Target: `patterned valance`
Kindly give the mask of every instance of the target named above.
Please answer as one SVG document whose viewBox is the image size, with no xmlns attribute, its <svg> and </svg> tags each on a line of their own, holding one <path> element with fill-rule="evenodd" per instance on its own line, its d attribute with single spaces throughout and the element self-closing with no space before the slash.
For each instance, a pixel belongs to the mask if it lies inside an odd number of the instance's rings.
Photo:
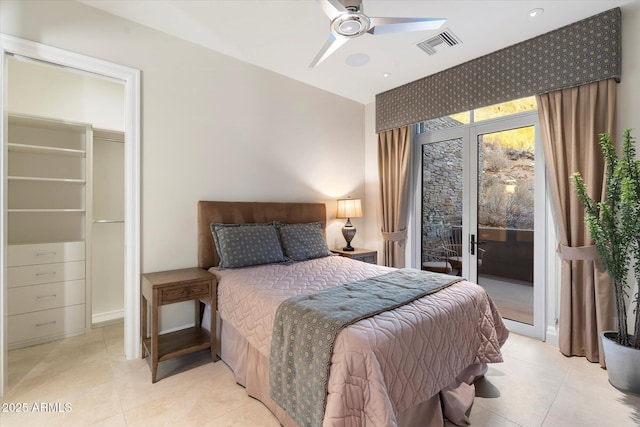
<svg viewBox="0 0 640 427">
<path fill-rule="evenodd" d="M 421 79 L 376 95 L 376 132 L 397 128 L 430 119 L 498 103 L 610 78 L 620 79 L 621 65 L 621 11 L 619 7 L 591 17 Z"/>
</svg>

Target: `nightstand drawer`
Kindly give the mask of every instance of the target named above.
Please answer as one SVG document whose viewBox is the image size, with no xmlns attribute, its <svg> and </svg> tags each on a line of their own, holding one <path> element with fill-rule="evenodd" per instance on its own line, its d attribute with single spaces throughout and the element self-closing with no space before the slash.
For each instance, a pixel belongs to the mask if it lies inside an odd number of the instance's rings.
<svg viewBox="0 0 640 427">
<path fill-rule="evenodd" d="M 355 248 L 351 251 L 346 251 L 342 249 L 335 248 L 330 251 L 343 257 L 351 258 L 351 259 L 366 263 L 377 264 L 377 251 L 360 248 Z"/>
<path fill-rule="evenodd" d="M 354 255 L 353 259 L 367 263 L 377 264 L 377 255 L 375 254 L 367 254 L 369 255 L 355 256 Z"/>
<path fill-rule="evenodd" d="M 167 287 L 160 290 L 159 299 L 159 305 L 163 305 L 178 302 L 191 300 L 202 297 L 209 297 L 209 291 L 210 281 L 204 281 L 186 285 L 179 285 Z"/>
</svg>

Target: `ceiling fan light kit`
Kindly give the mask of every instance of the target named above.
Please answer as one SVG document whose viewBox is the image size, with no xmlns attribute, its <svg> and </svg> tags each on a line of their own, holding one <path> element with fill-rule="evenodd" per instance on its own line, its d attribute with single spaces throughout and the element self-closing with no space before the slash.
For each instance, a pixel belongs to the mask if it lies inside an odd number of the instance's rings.
<svg viewBox="0 0 640 427">
<path fill-rule="evenodd" d="M 437 18 L 389 18 L 369 17 L 364 14 L 362 2 L 357 6 L 352 5 L 345 7 L 340 0 L 317 0 L 322 9 L 331 21 L 329 38 L 309 66 L 312 68 L 318 65 L 345 43 L 348 39 L 358 37 L 365 33 L 369 33 L 373 35 L 417 31 L 431 30 L 440 28 L 447 19 Z"/>
<path fill-rule="evenodd" d="M 331 32 L 346 37 L 356 37 L 361 35 L 368 31 L 371 24 L 369 18 L 365 15 L 357 12 L 349 11 L 348 12 L 335 18 L 331 23 Z"/>
</svg>

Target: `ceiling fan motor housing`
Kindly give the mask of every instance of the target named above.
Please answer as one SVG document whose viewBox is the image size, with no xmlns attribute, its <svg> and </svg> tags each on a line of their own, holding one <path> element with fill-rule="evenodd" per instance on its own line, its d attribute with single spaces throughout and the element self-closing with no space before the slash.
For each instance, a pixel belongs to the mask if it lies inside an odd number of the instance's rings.
<svg viewBox="0 0 640 427">
<path fill-rule="evenodd" d="M 370 19 L 356 8 L 349 7 L 347 13 L 344 13 L 336 17 L 331 24 L 331 31 L 335 34 L 344 37 L 357 37 L 367 32 L 370 27 Z"/>
</svg>

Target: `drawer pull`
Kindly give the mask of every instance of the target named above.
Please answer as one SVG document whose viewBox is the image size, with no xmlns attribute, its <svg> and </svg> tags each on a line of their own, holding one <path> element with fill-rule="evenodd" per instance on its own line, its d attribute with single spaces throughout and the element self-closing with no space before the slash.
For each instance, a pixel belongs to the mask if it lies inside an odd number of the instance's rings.
<svg viewBox="0 0 640 427">
<path fill-rule="evenodd" d="M 50 252 L 40 252 L 36 253 L 36 256 L 43 256 L 52 255 L 56 255 L 57 252 L 53 251 L 48 251 Z"/>
<path fill-rule="evenodd" d="M 48 299 L 55 298 L 58 296 L 55 294 L 50 294 L 52 295 L 36 296 L 36 299 L 40 300 L 41 299 Z"/>
<path fill-rule="evenodd" d="M 37 323 L 35 326 L 37 327 L 49 325 L 56 324 L 56 321 L 54 320 L 52 321 L 40 323 Z"/>
<path fill-rule="evenodd" d="M 36 273 L 35 277 L 36 276 L 37 277 L 49 275 L 54 275 L 57 273 L 54 271 L 49 271 L 51 272 L 46 272 Z"/>
</svg>

